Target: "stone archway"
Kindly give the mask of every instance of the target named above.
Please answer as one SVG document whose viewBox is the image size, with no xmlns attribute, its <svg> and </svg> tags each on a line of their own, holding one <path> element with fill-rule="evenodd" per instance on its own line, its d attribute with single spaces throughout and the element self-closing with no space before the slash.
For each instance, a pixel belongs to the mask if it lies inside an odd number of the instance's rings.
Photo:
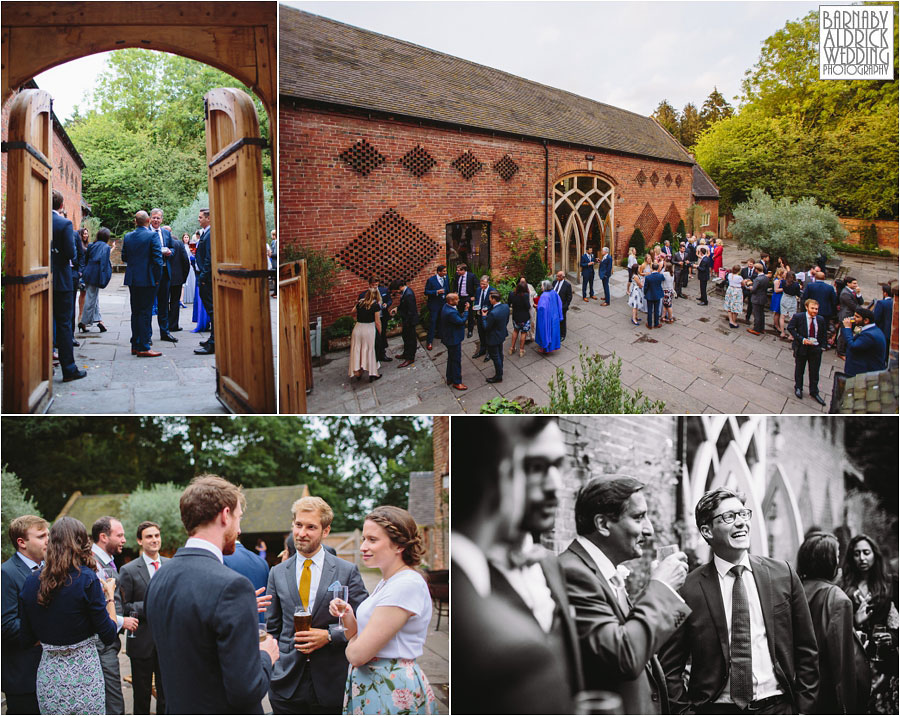
<svg viewBox="0 0 900 716">
<path fill-rule="evenodd" d="M 259 97 L 270 119 L 270 147 L 277 147 L 276 91 L 277 87 L 277 3 L 238 2 L 232 3 L 201 2 L 181 4 L 162 2 L 135 3 L 117 2 L 88 2 L 54 3 L 22 2 L 4 5 L 2 32 L 2 100 L 6 100 L 23 84 L 45 70 L 84 56 L 118 49 L 141 48 L 177 54 L 216 67 L 244 83 Z M 239 166 L 250 149 L 259 152 L 259 137 L 236 135 L 234 145 L 219 152 L 207 142 L 210 165 L 210 194 L 212 199 L 214 164 L 233 154 L 228 162 Z M 229 409 L 237 411 L 275 412 L 274 377 L 268 368 L 263 372 L 267 382 L 259 400 L 223 401 Z M 234 267 L 216 267 L 224 259 L 214 257 L 214 272 L 265 281 L 265 271 L 256 266 L 262 259 Z M 28 412 L 47 408 L 45 397 L 29 401 L 27 387 L 13 405 L 5 399 L 5 412 Z M 269 327 L 268 309 L 261 305 L 259 317 L 254 310 L 244 315 L 238 326 Z M 25 247 L 31 234 L 23 224 L 10 234 L 11 254 L 17 253 L 19 244 Z M 262 188 L 257 192 L 245 192 L 244 201 L 259 202 L 259 211 L 240 212 L 262 217 Z M 22 353 L 37 355 L 45 353 L 49 363 L 49 354 L 27 340 Z M 222 237 L 225 216 L 213 217 L 213 230 Z M 32 278 L 19 266 L 13 278 L 24 285 Z M 253 330 L 236 332 L 235 354 L 241 354 L 240 338 Z M 267 362 L 271 362 L 271 345 L 266 334 Z M 272 160 L 274 186 L 276 178 L 277 160 Z M 216 276 L 216 284 L 233 280 Z M 222 400 L 222 387 L 217 384 L 217 395 Z M 256 117 L 251 105 L 247 112 Z M 43 374 L 35 378 L 40 385 Z M 242 211 L 233 202 L 234 211 Z M 224 382 L 220 374 L 216 383 Z M 256 226 L 254 237 L 260 234 Z"/>
<path fill-rule="evenodd" d="M 592 246 L 598 256 L 602 247 L 606 246 L 614 255 L 614 231 L 615 185 L 609 178 L 597 173 L 578 172 L 558 178 L 553 186 L 553 236 L 550 242 L 550 265 L 554 271 L 562 270 L 568 273 L 578 273 L 581 256 L 588 246 Z"/>
</svg>

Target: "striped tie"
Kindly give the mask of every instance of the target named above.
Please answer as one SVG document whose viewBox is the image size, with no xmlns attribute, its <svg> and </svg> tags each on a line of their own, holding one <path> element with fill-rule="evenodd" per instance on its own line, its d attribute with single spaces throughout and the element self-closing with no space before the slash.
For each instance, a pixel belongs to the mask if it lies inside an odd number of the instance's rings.
<svg viewBox="0 0 900 716">
<path fill-rule="evenodd" d="M 729 571 L 735 575 L 732 597 L 731 654 L 731 671 L 730 694 L 735 705 L 742 710 L 746 709 L 753 697 L 752 663 L 750 618 L 747 594 L 742 581 L 742 573 L 746 567 L 737 564 Z"/>
</svg>

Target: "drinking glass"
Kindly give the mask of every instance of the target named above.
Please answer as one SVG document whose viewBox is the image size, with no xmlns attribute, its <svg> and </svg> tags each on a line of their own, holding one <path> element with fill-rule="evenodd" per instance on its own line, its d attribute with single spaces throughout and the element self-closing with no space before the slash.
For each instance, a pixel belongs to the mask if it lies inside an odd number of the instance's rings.
<svg viewBox="0 0 900 716">
<path fill-rule="evenodd" d="M 349 597 L 348 585 L 340 585 L 334 588 L 333 593 L 335 599 L 341 599 L 346 605 Z M 337 630 L 344 630 L 342 619 L 343 612 L 346 611 L 346 606 L 339 617 L 339 623 L 337 627 L 334 628 Z"/>
<path fill-rule="evenodd" d="M 126 630 L 126 638 L 130 639 L 135 638 L 136 634 L 136 629 L 133 631 Z M 128 616 L 137 619 L 139 614 L 135 611 L 131 611 Z"/>
</svg>

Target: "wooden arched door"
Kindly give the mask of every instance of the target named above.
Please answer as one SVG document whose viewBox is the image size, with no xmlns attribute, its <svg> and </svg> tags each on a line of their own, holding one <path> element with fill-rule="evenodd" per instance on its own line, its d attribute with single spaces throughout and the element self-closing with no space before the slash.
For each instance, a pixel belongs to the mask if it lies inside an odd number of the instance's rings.
<svg viewBox="0 0 900 716">
<path fill-rule="evenodd" d="M 27 88 L 15 97 L 10 108 L 8 138 L 4 151 L 8 152 L 6 245 L 4 338 L 3 413 L 32 413 L 46 411 L 52 396 L 52 296 L 50 266 L 50 250 L 52 235 L 51 181 L 52 143 L 51 95 L 45 91 Z"/>
<path fill-rule="evenodd" d="M 217 397 L 230 411 L 238 413 L 275 413 L 276 407 L 272 339 L 268 289 L 268 270 L 264 243 L 267 237 L 264 210 L 261 150 L 266 141 L 259 137 L 259 124 L 254 104 L 246 93 L 232 88 L 214 89 L 205 95 L 206 115 L 206 135 L 210 208 L 215 342 L 217 373 Z"/>
</svg>

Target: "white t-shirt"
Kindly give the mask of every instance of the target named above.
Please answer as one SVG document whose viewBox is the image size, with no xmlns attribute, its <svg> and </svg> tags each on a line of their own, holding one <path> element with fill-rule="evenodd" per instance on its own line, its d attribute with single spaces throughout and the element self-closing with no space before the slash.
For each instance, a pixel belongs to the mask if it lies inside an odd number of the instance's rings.
<svg viewBox="0 0 900 716">
<path fill-rule="evenodd" d="M 728 273 L 728 283 L 729 287 L 741 288 L 743 279 L 741 278 L 740 274 Z"/>
<path fill-rule="evenodd" d="M 636 257 L 632 255 L 629 255 L 627 264 L 629 268 L 630 268 L 637 265 L 638 261 Z"/>
<path fill-rule="evenodd" d="M 357 610 L 358 634 L 365 628 L 377 606 L 396 606 L 413 613 L 398 633 L 385 644 L 375 655 L 380 658 L 394 658 L 415 659 L 422 655 L 425 641 L 432 614 L 432 604 L 427 584 L 424 579 L 417 571 L 410 569 L 402 569 L 389 579 L 381 581 L 369 597 L 360 604 Z"/>
<path fill-rule="evenodd" d="M 670 273 L 664 271 L 662 274 L 664 278 L 664 283 L 663 288 L 674 292 L 674 274 Z"/>
</svg>

